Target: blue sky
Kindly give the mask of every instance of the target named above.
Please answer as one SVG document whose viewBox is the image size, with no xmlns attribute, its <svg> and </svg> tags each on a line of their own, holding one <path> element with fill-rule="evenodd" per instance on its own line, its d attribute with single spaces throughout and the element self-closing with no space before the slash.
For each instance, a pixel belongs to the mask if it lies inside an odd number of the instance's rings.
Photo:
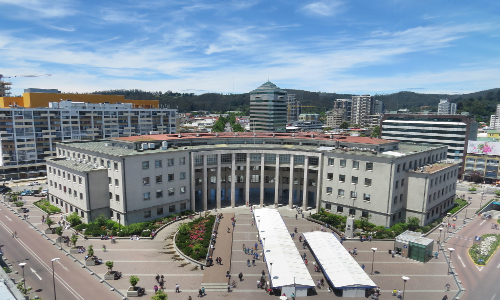
<svg viewBox="0 0 500 300">
<path fill-rule="evenodd" d="M 51 77 L 13 78 L 13 94 L 21 94 L 25 87 L 56 88 L 64 92 L 88 92 L 111 89 L 139 89 L 154 91 L 241 93 L 250 91 L 269 79 L 280 87 L 316 91 L 361 94 L 389 93 L 405 90 L 426 93 L 463 93 L 500 87 L 500 0 L 468 1 L 457 0 L 451 1 L 356 0 L 268 1 L 251 0 L 201 1 L 194 0 L 172 1 L 146 1 L 0 0 L 0 73 L 6 75 L 51 73 Z"/>
</svg>

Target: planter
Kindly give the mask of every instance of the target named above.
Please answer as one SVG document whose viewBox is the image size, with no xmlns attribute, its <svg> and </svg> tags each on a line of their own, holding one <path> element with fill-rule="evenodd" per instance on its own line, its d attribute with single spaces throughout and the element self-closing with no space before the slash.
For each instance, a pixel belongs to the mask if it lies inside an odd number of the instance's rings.
<svg viewBox="0 0 500 300">
<path fill-rule="evenodd" d="M 18 208 L 17 211 L 17 213 L 24 213 L 24 210 L 22 208 Z"/>
<path fill-rule="evenodd" d="M 95 260 L 91 259 L 92 260 L 86 260 L 85 262 L 86 266 L 95 266 Z"/>
<path fill-rule="evenodd" d="M 139 287 L 136 287 L 130 286 L 128 290 L 127 291 L 127 297 L 139 297 Z"/>
<path fill-rule="evenodd" d="M 54 234 L 55 229 L 49 228 L 48 227 L 45 231 L 45 234 Z"/>
<path fill-rule="evenodd" d="M 77 247 L 74 247 L 70 248 L 70 254 L 78 254 L 79 248 Z"/>
<path fill-rule="evenodd" d="M 104 280 L 114 280 L 116 271 L 107 271 L 104 276 Z"/>
</svg>

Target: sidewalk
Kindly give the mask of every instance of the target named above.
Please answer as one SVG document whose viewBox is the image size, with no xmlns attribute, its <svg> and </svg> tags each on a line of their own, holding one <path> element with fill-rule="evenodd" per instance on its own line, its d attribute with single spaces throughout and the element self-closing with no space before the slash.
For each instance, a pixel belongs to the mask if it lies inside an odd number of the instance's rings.
<svg viewBox="0 0 500 300">
<path fill-rule="evenodd" d="M 233 232 L 234 230 L 231 219 L 235 215 L 232 213 L 224 213 L 223 217 L 220 221 L 215 247 L 212 257 L 215 263 L 211 266 L 206 268 L 204 276 L 203 275 L 202 285 L 211 284 L 218 284 L 217 287 L 227 286 L 229 279 L 225 276 L 231 269 L 232 246 L 233 242 Z M 222 261 L 221 265 L 217 264 L 214 260 L 218 257 L 220 257 Z M 227 228 L 231 229 L 229 233 L 227 232 Z"/>
</svg>

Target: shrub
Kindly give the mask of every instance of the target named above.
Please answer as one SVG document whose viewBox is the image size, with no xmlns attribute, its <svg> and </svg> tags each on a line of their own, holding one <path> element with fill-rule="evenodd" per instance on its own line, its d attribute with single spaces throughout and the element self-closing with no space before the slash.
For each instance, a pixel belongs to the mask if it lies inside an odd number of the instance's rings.
<svg viewBox="0 0 500 300">
<path fill-rule="evenodd" d="M 50 202 L 46 199 L 42 199 L 33 203 L 35 204 L 35 205 L 47 213 L 52 214 L 61 212 L 61 209 L 55 206 L 50 204 Z"/>
<path fill-rule="evenodd" d="M 94 254 L 93 245 L 91 245 L 93 244 L 89 245 L 87 250 L 88 252 L 89 257 L 92 257 Z"/>
<path fill-rule="evenodd" d="M 180 229 L 185 233 L 181 234 L 177 234 L 175 243 L 178 248 L 186 255 L 190 257 L 195 260 L 197 260 L 205 258 L 208 248 L 210 242 L 213 225 L 215 221 L 215 216 L 207 216 L 209 217 L 195 219 L 191 222 L 184 225 L 181 225 Z"/>
<path fill-rule="evenodd" d="M 139 281 L 139 278 L 136 276 L 135 275 L 131 275 L 129 282 L 130 282 L 131 286 L 135 287 Z"/>
<path fill-rule="evenodd" d="M 24 206 L 24 202 L 20 201 L 16 201 L 18 202 L 15 202 L 15 204 L 17 207 L 21 207 Z"/>
<path fill-rule="evenodd" d="M 76 246 L 76 243 L 78 239 L 78 235 L 74 234 L 73 234 L 70 239 L 73 244 L 73 246 Z"/>
<path fill-rule="evenodd" d="M 114 262 L 112 261 L 106 261 L 105 265 L 108 267 L 109 271 L 112 271 L 114 264 Z"/>
<path fill-rule="evenodd" d="M 46 223 L 49 227 L 50 229 L 51 227 L 54 223 L 54 221 L 49 217 L 46 218 Z"/>
<path fill-rule="evenodd" d="M 74 212 L 67 217 L 67 221 L 71 224 L 72 227 L 74 227 L 82 223 L 81 218 L 78 214 L 77 212 Z"/>
</svg>

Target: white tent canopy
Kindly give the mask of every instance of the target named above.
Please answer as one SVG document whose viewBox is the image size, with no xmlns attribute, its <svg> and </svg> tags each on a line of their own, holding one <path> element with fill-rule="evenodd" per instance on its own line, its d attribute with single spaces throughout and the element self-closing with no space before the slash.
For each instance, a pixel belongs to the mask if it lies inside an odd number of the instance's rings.
<svg viewBox="0 0 500 300">
<path fill-rule="evenodd" d="M 263 244 L 265 258 L 267 266 L 271 276 L 271 280 L 273 288 L 277 288 L 289 286 L 302 287 L 313 287 L 315 284 L 300 255 L 295 244 L 292 240 L 289 232 L 279 212 L 274 209 L 263 208 L 254 210 L 254 214 L 258 231 Z"/>
<path fill-rule="evenodd" d="M 317 231 L 313 232 L 306 232 L 303 235 L 318 262 L 323 269 L 326 277 L 328 278 L 334 287 L 339 289 L 360 288 L 369 288 L 376 287 L 375 283 L 370 278 L 338 240 L 332 233 Z"/>
</svg>

